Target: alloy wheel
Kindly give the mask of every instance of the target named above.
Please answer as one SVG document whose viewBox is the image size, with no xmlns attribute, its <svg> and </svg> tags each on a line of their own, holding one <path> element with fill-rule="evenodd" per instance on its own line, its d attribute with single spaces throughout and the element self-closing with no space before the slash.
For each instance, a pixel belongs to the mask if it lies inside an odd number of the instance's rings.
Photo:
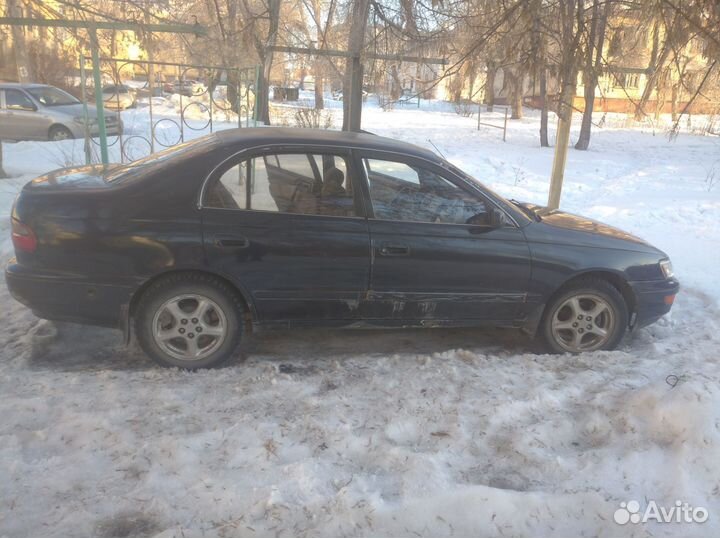
<svg viewBox="0 0 720 538">
<path fill-rule="evenodd" d="M 179 360 L 194 361 L 206 358 L 222 345 L 227 335 L 228 325 L 225 314 L 215 301 L 202 295 L 196 294 L 182 294 L 174 297 L 162 304 L 155 314 L 152 325 L 154 342 L 166 353 Z"/>
<path fill-rule="evenodd" d="M 575 353 L 600 349 L 613 335 L 616 319 L 613 309 L 607 300 L 595 294 L 578 294 L 567 299 L 556 309 L 552 317 L 551 328 L 553 338 L 562 349 Z"/>
<path fill-rule="evenodd" d="M 71 138 L 71 136 L 69 132 L 65 129 L 59 129 L 55 131 L 54 130 L 52 137 L 52 141 L 58 141 L 67 140 Z"/>
</svg>

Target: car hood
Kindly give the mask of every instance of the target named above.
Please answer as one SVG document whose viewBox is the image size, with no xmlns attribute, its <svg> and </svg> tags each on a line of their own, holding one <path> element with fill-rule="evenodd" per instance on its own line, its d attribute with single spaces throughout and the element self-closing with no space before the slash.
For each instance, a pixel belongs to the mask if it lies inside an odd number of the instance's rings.
<svg viewBox="0 0 720 538">
<path fill-rule="evenodd" d="M 621 249 L 664 254 L 646 241 L 625 231 L 589 218 L 565 212 L 531 204 L 522 204 L 537 216 L 537 222 L 530 226 L 533 230 L 530 234 L 529 239 L 546 242 L 561 242 L 580 246 Z"/>
<path fill-rule="evenodd" d="M 84 108 L 82 103 L 77 103 L 75 104 L 54 106 L 52 107 L 48 107 L 48 110 L 57 112 L 74 117 L 82 117 L 84 114 Z M 97 118 L 97 111 L 96 106 L 88 105 L 87 108 L 88 117 L 93 119 Z M 105 111 L 106 118 L 112 117 L 117 119 L 117 113 Z"/>
</svg>

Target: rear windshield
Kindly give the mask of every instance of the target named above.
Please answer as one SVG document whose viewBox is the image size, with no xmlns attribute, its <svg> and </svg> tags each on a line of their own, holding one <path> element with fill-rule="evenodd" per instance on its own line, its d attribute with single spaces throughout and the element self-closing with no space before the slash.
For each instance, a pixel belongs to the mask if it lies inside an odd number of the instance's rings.
<svg viewBox="0 0 720 538">
<path fill-rule="evenodd" d="M 176 162 L 197 157 L 207 152 L 217 144 L 217 137 L 213 134 L 209 134 L 194 140 L 177 145 L 162 151 L 157 152 L 128 164 L 112 170 L 105 175 L 105 181 L 113 183 L 126 183 L 139 179 L 148 173 L 165 166 Z"/>
</svg>

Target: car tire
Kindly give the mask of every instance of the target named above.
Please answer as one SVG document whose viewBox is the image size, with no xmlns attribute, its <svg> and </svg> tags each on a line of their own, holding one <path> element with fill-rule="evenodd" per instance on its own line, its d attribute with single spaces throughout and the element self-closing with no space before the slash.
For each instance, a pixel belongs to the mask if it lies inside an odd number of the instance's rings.
<svg viewBox="0 0 720 538">
<path fill-rule="evenodd" d="M 141 348 L 149 357 L 162 366 L 193 370 L 218 367 L 228 362 L 233 356 L 241 341 L 243 334 L 243 304 L 237 292 L 225 282 L 210 275 L 199 273 L 182 273 L 163 278 L 150 285 L 141 296 L 135 310 L 135 332 Z"/>
<path fill-rule="evenodd" d="M 73 139 L 74 137 L 73 133 L 66 127 L 61 125 L 56 125 L 51 127 L 49 131 L 48 138 L 51 141 L 59 141 L 64 140 Z"/>
<path fill-rule="evenodd" d="M 573 281 L 563 287 L 547 305 L 540 326 L 540 334 L 548 350 L 554 353 L 577 353 L 601 350 L 613 350 L 618 346 L 627 331 L 629 316 L 628 306 L 619 290 L 609 282 L 600 278 L 588 277 Z"/>
</svg>

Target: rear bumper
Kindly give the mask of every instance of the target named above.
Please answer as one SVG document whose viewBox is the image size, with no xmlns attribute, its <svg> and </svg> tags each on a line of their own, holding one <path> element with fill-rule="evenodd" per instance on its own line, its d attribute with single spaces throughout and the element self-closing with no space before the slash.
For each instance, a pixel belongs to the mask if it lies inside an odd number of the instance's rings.
<svg viewBox="0 0 720 538">
<path fill-rule="evenodd" d="M 632 324 L 633 328 L 639 328 L 650 324 L 656 321 L 670 311 L 673 303 L 674 297 L 679 291 L 679 282 L 674 278 L 655 281 L 638 281 L 629 283 L 633 290 L 636 300 L 635 317 Z"/>
<path fill-rule="evenodd" d="M 5 276 L 8 289 L 15 300 L 30 308 L 36 316 L 44 319 L 74 322 L 122 329 L 124 323 L 123 314 L 125 306 L 129 303 L 132 291 L 130 287 L 87 282 L 79 277 L 29 271 L 13 259 L 6 265 Z"/>
</svg>

